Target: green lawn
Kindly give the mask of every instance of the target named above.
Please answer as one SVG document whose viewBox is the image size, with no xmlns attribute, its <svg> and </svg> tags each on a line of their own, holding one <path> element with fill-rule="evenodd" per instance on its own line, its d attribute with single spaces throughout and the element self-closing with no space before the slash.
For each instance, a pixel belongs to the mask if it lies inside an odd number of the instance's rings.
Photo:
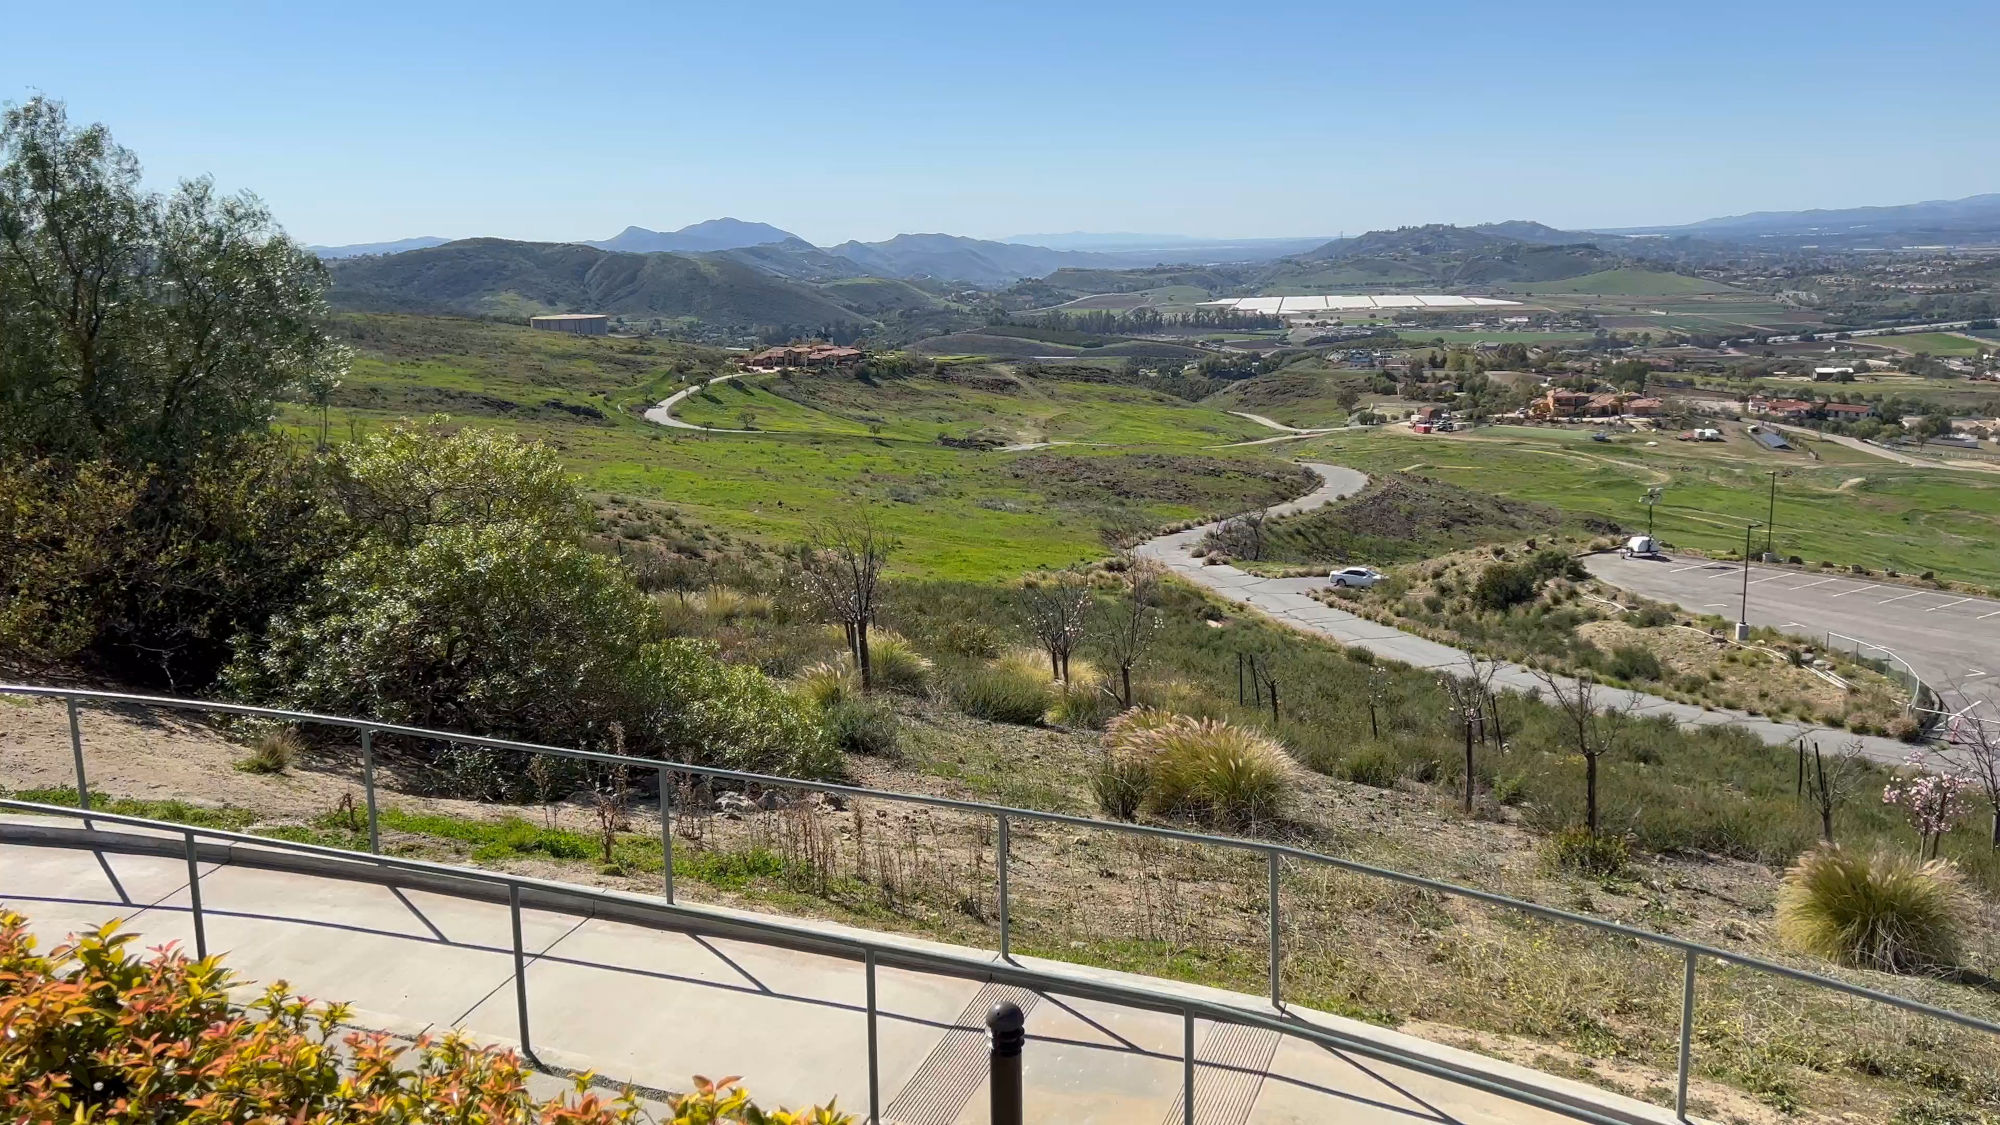
<svg viewBox="0 0 2000 1125">
<path fill-rule="evenodd" d="M 1408 470 L 1507 496 L 1547 503 L 1574 514 L 1598 514 L 1634 529 L 1646 526 L 1641 496 L 1653 484 L 1666 488 L 1656 515 L 1658 533 L 1666 542 L 1716 551 L 1741 549 L 1744 525 L 1765 518 L 1771 469 L 1779 469 L 1776 548 L 1781 554 L 1943 576 L 2000 587 L 2000 478 L 1884 462 L 1814 463 L 1796 455 L 1765 454 L 1737 441 L 1714 447 L 1663 440 L 1652 448 L 1629 436 L 1609 445 L 1592 442 L 1585 432 L 1492 426 L 1469 434 L 1423 438 L 1394 432 L 1338 433 L 1294 446 L 1294 453 L 1374 471 Z"/>
</svg>

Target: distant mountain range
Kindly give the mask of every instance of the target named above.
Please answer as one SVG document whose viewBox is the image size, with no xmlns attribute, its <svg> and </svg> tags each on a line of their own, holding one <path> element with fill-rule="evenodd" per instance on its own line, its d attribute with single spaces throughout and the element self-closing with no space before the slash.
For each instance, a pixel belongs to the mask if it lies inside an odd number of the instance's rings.
<svg viewBox="0 0 2000 1125">
<path fill-rule="evenodd" d="M 688 318 L 723 329 L 867 323 L 871 322 L 808 285 L 776 277 L 722 254 L 625 253 L 576 244 L 534 243 L 480 237 L 389 255 L 353 257 L 331 262 L 331 301 L 339 307 L 369 311 L 423 312 L 522 317 L 550 311 L 588 311 L 667 319 Z"/>
<path fill-rule="evenodd" d="M 710 252 L 782 242 L 803 242 L 797 236 L 772 225 L 726 217 L 692 224 L 671 232 L 662 232 L 631 225 L 612 239 L 582 243 L 600 249 L 627 252 Z"/>
<path fill-rule="evenodd" d="M 360 256 L 392 254 L 444 244 L 450 240 L 444 238 L 428 236 L 420 236 L 387 242 L 356 244 L 337 246 L 309 246 L 305 248 L 324 260 L 334 260 Z"/>
<path fill-rule="evenodd" d="M 1958 244 L 2000 241 L 2000 193 L 1988 193 L 1955 200 L 1938 200 L 1898 205 L 1792 211 L 1766 211 L 1710 219 L 1676 226 L 1622 228 L 1601 233 L 1638 236 L 1678 235 L 1720 241 L 1780 239 L 1812 241 L 1825 246 Z"/>
</svg>

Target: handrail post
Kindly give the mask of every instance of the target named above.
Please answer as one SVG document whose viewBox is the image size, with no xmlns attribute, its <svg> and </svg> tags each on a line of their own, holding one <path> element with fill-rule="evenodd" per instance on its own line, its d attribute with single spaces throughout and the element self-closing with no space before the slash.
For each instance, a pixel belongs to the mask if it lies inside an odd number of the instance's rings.
<svg viewBox="0 0 2000 1125">
<path fill-rule="evenodd" d="M 869 1125 L 880 1125 L 880 1079 L 879 1062 L 876 954 L 872 947 L 864 950 L 866 989 L 868 1073 L 869 1087 Z"/>
<path fill-rule="evenodd" d="M 206 959 L 208 955 L 203 910 L 201 899 L 200 880 L 196 838 L 191 830 L 184 833 L 185 856 L 188 870 L 190 903 L 197 959 Z"/>
<path fill-rule="evenodd" d="M 1194 1085 L 1195 1041 L 1194 1018 L 1192 1009 L 1183 1009 L 1184 1033 L 1183 1037 L 1182 1092 L 1183 1110 L 1182 1117 L 1183 1125 L 1194 1125 Z"/>
<path fill-rule="evenodd" d="M 1269 931 L 1268 940 L 1270 1001 L 1273 1007 L 1283 1009 L 1281 968 L 1282 962 L 1280 927 L 1280 877 L 1282 857 L 1276 850 L 1267 852 L 1269 889 Z"/>
<path fill-rule="evenodd" d="M 1695 990 L 1698 955 L 1690 948 L 1685 955 L 1677 1077 L 1676 1116 L 1684 1122 L 1687 1118 L 1688 1087 L 1691 1069 L 1691 1045 L 1694 1020 Z"/>
<path fill-rule="evenodd" d="M 517 1023 L 522 1054 L 532 1060 L 533 1056 L 530 1039 L 529 1010 L 526 977 L 526 962 L 522 929 L 520 884 L 510 881 L 508 885 L 513 951 L 515 988 L 517 1007 Z"/>
<path fill-rule="evenodd" d="M 672 826 L 670 806 L 670 772 L 664 765 L 658 771 L 663 869 L 664 897 L 669 904 L 673 903 L 675 896 L 674 873 L 674 854 L 672 840 Z"/>
<path fill-rule="evenodd" d="M 373 731 L 365 728 L 360 734 L 364 760 L 364 788 L 370 853 L 380 854 L 378 815 L 375 780 L 375 758 L 372 739 Z"/>
<path fill-rule="evenodd" d="M 91 808 L 82 746 L 79 711 L 75 698 L 65 698 L 70 737 L 72 745 L 79 807 L 87 811 Z"/>
<path fill-rule="evenodd" d="M 999 954 L 1002 959 L 1010 959 L 1009 869 L 1010 837 L 1009 818 L 1003 813 L 997 816 L 996 863 L 998 888 L 997 899 L 999 938 Z"/>
<path fill-rule="evenodd" d="M 1025 1040 L 1025 1017 L 1020 1007 L 1009 1000 L 994 1004 L 987 1017 L 990 1065 L 990 1125 L 1021 1125 L 1023 1118 L 1022 1083 L 1022 1053 Z"/>
</svg>

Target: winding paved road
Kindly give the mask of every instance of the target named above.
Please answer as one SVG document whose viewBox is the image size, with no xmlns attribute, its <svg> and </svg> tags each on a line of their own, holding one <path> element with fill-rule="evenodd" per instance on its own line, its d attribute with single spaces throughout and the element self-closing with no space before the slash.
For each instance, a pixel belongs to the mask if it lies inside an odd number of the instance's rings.
<svg viewBox="0 0 2000 1125">
<path fill-rule="evenodd" d="M 752 433 L 757 431 L 738 429 L 727 429 L 700 426 L 682 421 L 673 415 L 672 409 L 686 398 L 720 382 L 741 378 L 746 372 L 732 372 L 684 389 L 675 393 L 644 412 L 643 417 L 648 421 L 672 428 L 702 431 L 710 433 Z"/>
<path fill-rule="evenodd" d="M 1312 598 L 1311 592 L 1328 587 L 1327 578 L 1267 578 L 1227 565 L 1205 565 L 1191 554 L 1215 523 L 1152 539 L 1134 550 L 1135 554 L 1158 561 L 1183 578 L 1206 587 L 1227 600 L 1251 607 L 1300 629 L 1419 668 L 1463 672 L 1475 659 L 1470 653 L 1342 611 Z M 1709 710 L 1642 693 L 1605 691 L 1604 699 L 1642 716 L 1666 715 L 1685 726 L 1740 725 L 1771 745 L 1787 744 L 1803 733 L 1817 736 L 1823 749 L 1847 748 L 1858 741 L 1860 753 L 1880 761 L 1899 763 L 1907 758 L 1912 748 L 1894 739 L 1856 736 L 1844 730 L 1774 721 L 1727 710 Z M 1306 462 L 1304 466 L 1320 476 L 1323 485 L 1305 496 L 1265 510 L 1274 517 L 1311 510 L 1361 491 L 1368 478 L 1354 469 L 1329 464 Z M 1494 685 L 1524 692 L 1548 689 L 1541 677 L 1521 665 L 1499 661 L 1493 676 Z"/>
</svg>

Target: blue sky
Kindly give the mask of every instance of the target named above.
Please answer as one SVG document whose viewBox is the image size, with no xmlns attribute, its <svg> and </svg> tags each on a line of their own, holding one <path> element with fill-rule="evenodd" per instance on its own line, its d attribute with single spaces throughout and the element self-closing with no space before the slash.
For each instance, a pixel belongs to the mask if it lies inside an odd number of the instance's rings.
<svg viewBox="0 0 2000 1125">
<path fill-rule="evenodd" d="M 484 234 L 555 240 L 607 237 L 629 223 L 662 229 L 724 214 L 774 223 L 821 243 L 923 230 L 996 237 L 1031 231 L 1134 230 L 1237 237 L 1350 232 L 1399 224 L 1532 218 L 1566 227 L 1660 224 L 1752 210 L 1892 203 L 2000 190 L 1999 89 L 1990 52 L 2000 40 L 2000 3 L 1464 3 L 1024 3 L 386 4 L 360 0 L 339 5 L 97 2 L 69 7 L 11 2 L 0 14 L 0 101 L 42 92 L 69 101 L 73 118 L 106 122 L 160 183 L 201 172 L 264 197 L 294 236 L 320 243 Z"/>
</svg>

